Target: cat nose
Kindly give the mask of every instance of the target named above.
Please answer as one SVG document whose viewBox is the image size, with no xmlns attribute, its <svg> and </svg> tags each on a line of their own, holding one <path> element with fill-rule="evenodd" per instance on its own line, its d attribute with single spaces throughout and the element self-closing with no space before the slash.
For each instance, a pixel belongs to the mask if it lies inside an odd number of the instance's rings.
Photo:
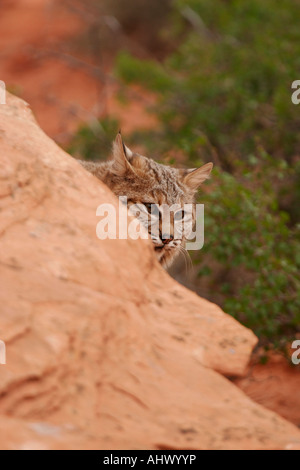
<svg viewBox="0 0 300 470">
<path fill-rule="evenodd" d="M 163 234 L 161 238 L 162 238 L 162 240 L 163 244 L 167 244 L 171 242 L 174 238 L 174 236 L 170 234 Z"/>
</svg>

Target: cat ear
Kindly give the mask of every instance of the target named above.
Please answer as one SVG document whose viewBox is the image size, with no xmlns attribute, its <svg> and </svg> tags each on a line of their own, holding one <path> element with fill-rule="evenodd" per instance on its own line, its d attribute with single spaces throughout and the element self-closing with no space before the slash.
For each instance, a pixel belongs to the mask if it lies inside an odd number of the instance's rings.
<svg viewBox="0 0 300 470">
<path fill-rule="evenodd" d="M 123 144 L 125 149 L 125 153 L 128 160 L 130 160 L 133 155 L 133 152 L 124 144 Z"/>
<path fill-rule="evenodd" d="M 207 179 L 209 179 L 213 166 L 213 163 L 210 162 L 197 169 L 184 170 L 182 176 L 183 183 L 190 188 L 194 190 L 197 190 L 200 185 Z"/>
<path fill-rule="evenodd" d="M 125 145 L 122 138 L 120 130 L 113 144 L 113 167 L 116 174 L 120 176 L 124 175 L 127 171 L 134 171 L 128 159 L 132 156 L 132 152 Z"/>
</svg>

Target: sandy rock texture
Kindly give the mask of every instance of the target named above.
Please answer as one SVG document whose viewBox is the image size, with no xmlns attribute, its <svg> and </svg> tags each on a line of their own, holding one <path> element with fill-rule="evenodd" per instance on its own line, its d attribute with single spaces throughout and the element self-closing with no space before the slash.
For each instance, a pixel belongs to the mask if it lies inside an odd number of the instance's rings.
<svg viewBox="0 0 300 470">
<path fill-rule="evenodd" d="M 233 382 L 247 394 L 250 398 L 264 406 L 276 412 L 300 428 L 300 370 L 299 366 L 293 366 L 282 356 L 277 353 L 269 354 L 267 364 L 261 364 L 258 357 L 253 356 L 245 376 L 236 378 Z"/>
<path fill-rule="evenodd" d="M 300 445 L 300 432 L 296 427 L 274 413 L 253 402 L 225 377 L 243 376 L 256 340 L 253 334 L 215 306 L 176 283 L 156 262 L 149 240 L 99 240 L 96 236 L 96 209 L 100 202 L 118 204 L 112 193 L 46 136 L 37 125 L 28 105 L 9 94 L 7 104 L 0 107 L 0 339 L 6 342 L 6 365 L 0 365 L 0 448 L 5 449 L 238 449 L 274 449 L 295 448 Z"/>
</svg>

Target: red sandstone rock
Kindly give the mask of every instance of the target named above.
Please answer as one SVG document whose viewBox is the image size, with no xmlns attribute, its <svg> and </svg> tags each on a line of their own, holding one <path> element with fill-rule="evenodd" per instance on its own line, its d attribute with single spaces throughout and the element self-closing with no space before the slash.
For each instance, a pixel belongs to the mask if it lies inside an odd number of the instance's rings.
<svg viewBox="0 0 300 470">
<path fill-rule="evenodd" d="M 277 354 L 269 354 L 269 358 L 267 364 L 261 364 L 258 356 L 253 358 L 244 377 L 236 379 L 234 383 L 244 391 L 250 398 L 264 406 L 274 411 L 295 424 L 296 426 L 300 427 L 300 370 L 299 366 L 293 366 L 288 363 L 287 359 Z"/>
<path fill-rule="evenodd" d="M 300 432 L 295 426 L 250 400 L 223 375 L 234 376 L 243 375 L 256 339 L 252 333 L 214 305 L 177 284 L 158 264 L 149 241 L 115 240 L 100 241 L 96 237 L 96 207 L 103 202 L 117 203 L 112 193 L 46 136 L 35 123 L 27 104 L 12 96 L 8 96 L 8 105 L 0 105 L 0 306 L 0 339 L 7 343 L 7 364 L 0 367 L 0 448 L 5 449 L 119 449 L 272 449 L 295 448 L 300 445 Z"/>
</svg>

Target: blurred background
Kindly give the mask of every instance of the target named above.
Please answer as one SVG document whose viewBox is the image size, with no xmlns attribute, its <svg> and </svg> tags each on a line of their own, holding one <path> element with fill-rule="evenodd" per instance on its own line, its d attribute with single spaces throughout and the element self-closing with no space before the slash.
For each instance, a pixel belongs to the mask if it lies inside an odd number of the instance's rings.
<svg viewBox="0 0 300 470">
<path fill-rule="evenodd" d="M 199 253 L 190 252 L 192 265 L 187 268 L 185 259 L 179 259 L 170 274 L 200 295 L 216 303 L 257 334 L 260 341 L 260 361 L 267 361 L 267 350 L 279 351 L 290 357 L 288 348 L 292 340 L 300 337 L 300 109 L 291 102 L 292 82 L 300 78 L 300 1 L 251 0 L 122 0 L 2 0 L 0 4 L 0 79 L 6 81 L 7 89 L 29 102 L 40 125 L 50 137 L 75 157 L 96 160 L 106 159 L 110 152 L 111 143 L 120 126 L 127 144 L 159 161 L 172 165 L 194 167 L 213 160 L 215 167 L 211 181 L 203 186 L 198 201 L 205 204 L 205 246 Z"/>
</svg>

